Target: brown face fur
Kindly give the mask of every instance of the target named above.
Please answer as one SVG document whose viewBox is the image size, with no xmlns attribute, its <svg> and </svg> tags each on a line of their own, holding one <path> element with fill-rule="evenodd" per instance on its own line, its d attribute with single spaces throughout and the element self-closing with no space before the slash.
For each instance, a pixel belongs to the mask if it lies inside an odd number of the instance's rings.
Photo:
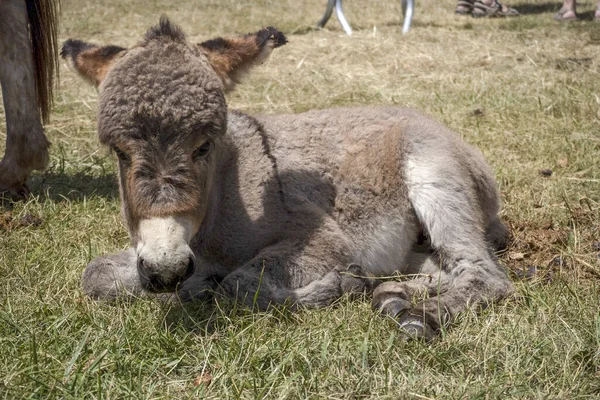
<svg viewBox="0 0 600 400">
<path fill-rule="evenodd" d="M 101 85 L 100 104 L 98 119 L 100 140 L 115 150 L 119 158 L 124 209 L 134 241 L 137 224 L 140 219 L 173 215 L 193 215 L 197 225 L 203 216 L 203 201 L 208 191 L 208 180 L 213 154 L 226 127 L 226 106 L 221 83 L 207 61 L 184 43 L 159 37 L 129 51 L 109 73 Z"/>
<path fill-rule="evenodd" d="M 66 42 L 61 53 L 84 78 L 99 86 L 100 96 L 98 119 L 100 141 L 115 151 L 119 158 L 120 186 L 124 213 L 135 247 L 137 226 L 140 220 L 156 217 L 183 216 L 194 221 L 197 230 L 204 216 L 206 199 L 210 192 L 215 162 L 227 124 L 227 110 L 224 95 L 250 66 L 265 59 L 271 50 L 286 43 L 285 35 L 273 28 L 266 28 L 256 33 L 236 38 L 217 38 L 192 47 L 188 44 L 183 33 L 166 19 L 161 19 L 160 24 L 148 31 L 144 40 L 137 46 L 129 50 L 116 46 L 99 47 L 85 42 L 70 40 Z"/>
</svg>

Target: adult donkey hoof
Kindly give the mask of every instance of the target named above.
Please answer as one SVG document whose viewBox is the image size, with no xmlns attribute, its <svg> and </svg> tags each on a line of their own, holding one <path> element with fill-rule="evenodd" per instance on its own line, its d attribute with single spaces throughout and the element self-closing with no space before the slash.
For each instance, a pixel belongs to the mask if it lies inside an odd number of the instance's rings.
<svg viewBox="0 0 600 400">
<path fill-rule="evenodd" d="M 13 186 L 7 187 L 1 184 L 0 185 L 0 205 L 4 207 L 9 205 L 15 202 L 20 201 L 25 199 L 30 195 L 30 191 L 26 184 L 22 184 L 17 186 Z"/>
</svg>

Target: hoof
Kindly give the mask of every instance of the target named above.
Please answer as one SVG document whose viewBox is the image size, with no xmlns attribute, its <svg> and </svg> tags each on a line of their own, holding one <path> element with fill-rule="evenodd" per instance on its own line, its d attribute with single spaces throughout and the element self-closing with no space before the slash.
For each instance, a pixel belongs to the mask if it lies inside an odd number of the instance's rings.
<svg viewBox="0 0 600 400">
<path fill-rule="evenodd" d="M 373 295 L 372 306 L 373 312 L 380 312 L 385 315 L 395 318 L 404 311 L 412 308 L 412 304 L 408 299 L 410 298 L 408 290 L 406 290 L 406 285 L 400 282 L 386 282 L 379 285 Z"/>
<path fill-rule="evenodd" d="M 401 332 L 400 333 L 402 339 L 407 340 L 422 340 L 426 342 L 430 342 L 434 340 L 437 336 L 435 332 L 428 324 L 424 322 L 420 319 L 412 315 L 408 315 L 396 321 Z"/>
<path fill-rule="evenodd" d="M 372 307 L 375 312 L 380 312 L 384 315 L 394 318 L 401 314 L 403 312 L 411 308 L 411 304 L 407 301 L 398 297 L 389 297 L 389 298 L 379 301 L 373 303 Z"/>
<path fill-rule="evenodd" d="M 26 184 L 21 184 L 23 185 L 12 187 L 5 187 L 0 184 L 0 205 L 4 207 L 8 206 L 15 202 L 25 200 L 30 194 L 29 189 Z"/>
<path fill-rule="evenodd" d="M 341 279 L 340 286 L 343 293 L 359 294 L 372 292 L 374 288 L 374 281 L 361 265 L 354 264 L 350 264 L 345 271 L 340 271 L 340 275 Z"/>
</svg>

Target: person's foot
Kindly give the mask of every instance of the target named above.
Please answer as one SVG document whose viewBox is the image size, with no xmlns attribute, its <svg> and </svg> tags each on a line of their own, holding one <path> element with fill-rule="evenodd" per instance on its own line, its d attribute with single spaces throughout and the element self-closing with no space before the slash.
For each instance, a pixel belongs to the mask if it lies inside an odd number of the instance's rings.
<svg viewBox="0 0 600 400">
<path fill-rule="evenodd" d="M 519 16 L 519 12 L 515 9 L 509 7 L 500 3 L 499 1 L 495 0 L 476 0 L 474 3 L 472 15 L 474 17 L 508 17 Z"/>
<path fill-rule="evenodd" d="M 574 21 L 578 20 L 578 18 L 576 14 L 574 9 L 565 8 L 561 8 L 553 17 L 554 20 L 561 21 Z"/>
<path fill-rule="evenodd" d="M 474 1 L 465 0 L 462 0 L 458 1 L 457 6 L 455 10 L 455 13 L 461 15 L 469 15 L 472 13 L 473 9 L 473 5 Z"/>
</svg>

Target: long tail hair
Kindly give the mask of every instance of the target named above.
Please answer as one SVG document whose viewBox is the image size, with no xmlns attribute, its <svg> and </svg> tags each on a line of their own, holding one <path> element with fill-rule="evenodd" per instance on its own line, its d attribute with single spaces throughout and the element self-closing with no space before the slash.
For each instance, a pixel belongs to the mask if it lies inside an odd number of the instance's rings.
<svg viewBox="0 0 600 400">
<path fill-rule="evenodd" d="M 35 70 L 38 107 L 44 124 L 48 121 L 50 111 L 53 101 L 54 77 L 58 78 L 59 68 L 57 35 L 58 27 L 58 18 L 59 0 L 26 0 L 30 31 L 30 37 L 32 46 L 33 59 Z"/>
</svg>

